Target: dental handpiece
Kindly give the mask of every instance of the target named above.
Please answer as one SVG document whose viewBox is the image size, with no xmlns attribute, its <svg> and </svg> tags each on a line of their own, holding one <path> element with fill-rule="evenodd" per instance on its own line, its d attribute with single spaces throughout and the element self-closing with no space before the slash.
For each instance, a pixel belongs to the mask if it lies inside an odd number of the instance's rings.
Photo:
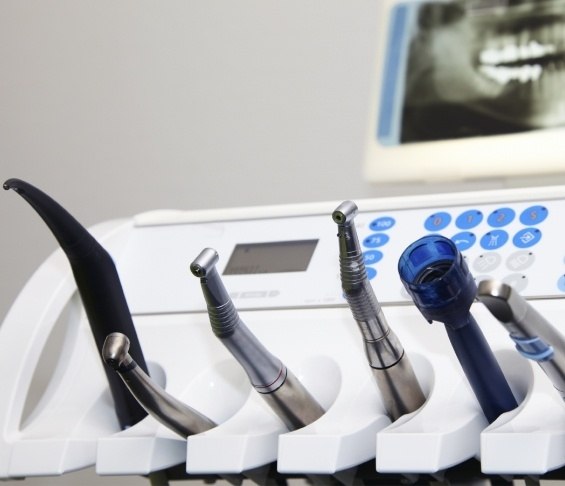
<svg viewBox="0 0 565 486">
<path fill-rule="evenodd" d="M 354 220 L 358 207 L 351 201 L 345 201 L 336 208 L 331 216 L 338 227 L 340 273 L 343 292 L 356 322 L 362 334 L 366 355 L 382 397 L 388 415 L 393 421 L 405 414 L 415 411 L 425 402 L 425 398 L 410 362 L 399 340 L 388 324 L 367 276 L 363 255 L 354 224 Z"/>
<path fill-rule="evenodd" d="M 147 372 L 146 364 L 115 265 L 110 255 L 84 227 L 68 212 L 49 196 L 27 182 L 14 178 L 6 181 L 3 186 L 6 190 L 12 189 L 30 204 L 47 225 L 57 240 L 69 261 L 97 348 L 100 352 L 106 336 L 114 331 L 126 334 L 131 341 L 131 355 L 143 370 Z M 122 429 L 132 426 L 146 416 L 146 412 L 136 401 L 114 372 L 104 366 L 119 423 Z"/>
<path fill-rule="evenodd" d="M 429 322 L 436 321 L 444 323 L 451 344 L 487 420 L 491 423 L 500 415 L 517 407 L 517 403 L 502 371 L 494 355 L 478 325 L 470 312 L 470 308 L 476 296 L 477 288 L 473 278 L 460 252 L 452 241 L 440 235 L 430 235 L 417 240 L 406 248 L 399 260 L 398 269 L 403 284 L 419 310 Z"/>
<path fill-rule="evenodd" d="M 217 252 L 210 248 L 205 248 L 190 265 L 191 272 L 200 279 L 202 289 L 207 305 L 207 309 L 213 332 L 222 342 L 243 368 L 255 390 L 261 394 L 271 408 L 290 430 L 301 428 L 315 421 L 324 414 L 324 410 L 296 377 L 278 358 L 271 354 L 242 321 L 224 286 L 215 266 L 219 258 Z"/>
<path fill-rule="evenodd" d="M 111 333 L 106 338 L 102 350 L 102 355 L 105 362 L 116 371 L 135 398 L 144 409 L 158 421 L 181 436 L 186 438 L 191 435 L 206 431 L 216 426 L 214 422 L 199 412 L 170 395 L 157 384 L 142 370 L 128 353 L 130 344 L 128 337 L 120 333 Z"/>
<path fill-rule="evenodd" d="M 522 356 L 538 363 L 562 397 L 565 401 L 565 337 L 540 314 L 531 304 L 509 285 L 496 280 L 482 280 L 478 286 L 478 298 L 501 323 L 509 333 L 510 337 L 514 342 L 517 350 Z"/>
</svg>

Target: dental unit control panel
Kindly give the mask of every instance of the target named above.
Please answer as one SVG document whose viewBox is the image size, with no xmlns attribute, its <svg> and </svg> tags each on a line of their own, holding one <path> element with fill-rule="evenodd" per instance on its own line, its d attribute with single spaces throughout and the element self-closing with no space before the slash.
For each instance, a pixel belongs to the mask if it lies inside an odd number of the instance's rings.
<svg viewBox="0 0 565 486">
<path fill-rule="evenodd" d="M 428 325 L 399 278 L 399 261 L 405 249 L 424 236 L 448 239 L 451 253 L 460 254 L 475 283 L 498 281 L 520 295 L 555 333 L 543 334 L 546 340 L 565 332 L 565 249 L 562 244 L 565 186 L 423 196 L 357 200 L 354 221 L 363 262 L 340 267 L 337 208 L 353 211 L 353 207 L 334 202 L 203 211 L 152 211 L 124 220 L 104 222 L 89 230 L 114 260 L 147 367 L 128 385 L 138 389 L 139 401 L 148 412 L 129 427 L 118 421 L 106 377 L 110 367 L 100 358 L 66 253 L 58 249 L 40 266 L 18 296 L 0 329 L 0 365 L 4 400 L 0 401 L 0 478 L 58 475 L 94 465 L 99 475 L 145 475 L 182 466 L 187 479 L 201 475 L 253 477 L 251 472 L 273 463 L 281 475 L 329 475 L 346 485 L 352 479 L 345 473 L 368 463 L 375 474 L 439 475 L 469 461 L 476 461 L 482 474 L 508 478 L 559 474 L 565 466 L 565 405 L 551 370 L 560 370 L 561 343 L 544 343 L 553 350 L 554 367 L 529 361 L 527 344 L 509 339 L 513 327 L 501 325 L 500 316 L 475 299 L 470 310 L 505 378 L 513 405 L 487 420 L 443 325 Z M 419 386 L 413 406 L 398 415 L 391 414 L 368 350 L 367 319 L 355 308 L 357 295 L 344 284 L 344 272 L 365 266 L 360 275 L 371 284 L 363 288 L 376 296 L 373 306 L 385 315 L 399 355 L 410 359 L 412 388 Z M 206 426 L 177 433 L 167 426 L 167 407 L 155 407 L 156 402 L 174 406 L 179 417 L 194 410 Z M 128 341 L 113 333 L 114 342 L 105 344 L 103 355 L 125 382 L 133 360 L 113 361 L 116 349 L 108 346 Z M 49 374 L 38 399 L 31 396 L 40 370 Z M 312 411 L 294 427 L 286 418 L 294 406 L 299 416 L 306 409 Z M 268 374 L 257 365 L 263 359 L 275 378 L 257 384 Z M 485 301 L 495 306 L 499 297 L 491 287 Z M 273 392 L 280 402 L 274 408 L 265 395 Z M 305 402 L 290 402 L 299 395 Z M 387 335 L 390 330 L 377 319 Z"/>
</svg>

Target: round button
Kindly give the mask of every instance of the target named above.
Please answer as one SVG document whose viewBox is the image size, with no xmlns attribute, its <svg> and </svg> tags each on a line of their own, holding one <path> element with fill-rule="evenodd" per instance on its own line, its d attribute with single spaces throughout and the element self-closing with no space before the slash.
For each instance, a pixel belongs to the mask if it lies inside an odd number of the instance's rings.
<svg viewBox="0 0 565 486">
<path fill-rule="evenodd" d="M 383 216 L 385 217 L 380 217 L 374 220 L 369 224 L 369 228 L 373 231 L 384 231 L 389 229 L 394 226 L 395 222 L 394 218 L 387 216 Z"/>
<path fill-rule="evenodd" d="M 470 210 L 464 212 L 458 216 L 455 223 L 458 228 L 463 229 L 470 229 L 476 226 L 482 221 L 483 217 L 483 213 L 478 210 L 474 209 Z"/>
<path fill-rule="evenodd" d="M 473 269 L 482 273 L 489 272 L 495 269 L 501 264 L 502 258 L 498 253 L 494 252 L 490 252 L 483 254 L 479 255 L 473 262 Z"/>
<path fill-rule="evenodd" d="M 429 231 L 438 231 L 443 229 L 448 226 L 451 221 L 451 217 L 449 213 L 445 212 L 439 212 L 431 215 L 427 218 L 424 224 L 425 228 Z"/>
<path fill-rule="evenodd" d="M 557 284 L 560 291 L 565 292 L 565 275 L 563 275 L 559 277 Z"/>
<path fill-rule="evenodd" d="M 363 245 L 369 248 L 375 248 L 380 247 L 386 244 L 389 240 L 389 235 L 382 233 L 375 233 L 366 237 L 363 241 Z"/>
<path fill-rule="evenodd" d="M 509 237 L 507 232 L 503 230 L 492 230 L 483 236 L 480 241 L 481 247 L 488 250 L 494 250 L 499 248 L 503 246 L 507 242 Z"/>
<path fill-rule="evenodd" d="M 528 208 L 523 211 L 520 216 L 520 222 L 525 225 L 534 225 L 538 224 L 542 222 L 547 218 L 548 212 L 547 208 L 539 205 L 535 205 Z"/>
<path fill-rule="evenodd" d="M 502 279 L 503 283 L 508 285 L 518 292 L 523 291 L 527 287 L 528 281 L 527 277 L 524 274 L 515 273 L 507 276 Z"/>
<path fill-rule="evenodd" d="M 505 226 L 513 221 L 515 217 L 515 212 L 513 209 L 506 207 L 495 209 L 487 218 L 487 223 L 492 227 L 496 228 Z"/>
<path fill-rule="evenodd" d="M 366 267 L 366 270 L 367 278 L 370 280 L 374 279 L 377 275 L 377 270 L 371 267 Z"/>
<path fill-rule="evenodd" d="M 535 260 L 534 254 L 530 251 L 525 250 L 521 250 L 516 252 L 512 254 L 507 258 L 506 263 L 507 268 L 514 272 L 524 270 L 528 268 L 532 265 Z"/>
<path fill-rule="evenodd" d="M 537 228 L 524 228 L 516 233 L 513 239 L 513 243 L 516 247 L 521 248 L 528 248 L 534 245 L 539 242 L 542 236 L 541 231 Z"/>
<path fill-rule="evenodd" d="M 462 232 L 453 236 L 451 239 L 457 247 L 459 251 L 464 251 L 468 249 L 473 246 L 476 241 L 476 237 L 473 233 L 469 232 Z"/>
<path fill-rule="evenodd" d="M 383 253 L 377 250 L 371 250 L 364 252 L 363 255 L 365 265 L 370 265 L 375 264 L 380 261 L 383 257 Z"/>
</svg>

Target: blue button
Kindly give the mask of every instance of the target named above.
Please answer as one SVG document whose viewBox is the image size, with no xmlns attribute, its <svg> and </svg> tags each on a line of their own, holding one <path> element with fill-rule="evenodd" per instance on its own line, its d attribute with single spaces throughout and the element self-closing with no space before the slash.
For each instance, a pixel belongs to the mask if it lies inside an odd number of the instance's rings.
<svg viewBox="0 0 565 486">
<path fill-rule="evenodd" d="M 484 235 L 481 239 L 480 242 L 481 247 L 488 250 L 492 250 L 497 249 L 503 246 L 507 242 L 509 237 L 507 232 L 503 230 L 492 230 Z"/>
<path fill-rule="evenodd" d="M 369 228 L 374 231 L 384 231 L 394 226 L 395 222 L 394 218 L 388 216 L 384 216 L 376 219 L 370 223 Z"/>
<path fill-rule="evenodd" d="M 451 217 L 449 213 L 445 212 L 441 212 L 430 215 L 426 220 L 424 226 L 429 231 L 438 231 L 448 226 L 451 221 Z"/>
<path fill-rule="evenodd" d="M 470 210 L 464 212 L 456 218 L 456 226 L 461 229 L 470 229 L 475 227 L 482 221 L 483 217 L 482 212 L 474 209 Z"/>
<path fill-rule="evenodd" d="M 476 241 L 476 235 L 470 232 L 460 232 L 452 237 L 451 239 L 457 247 L 459 251 L 464 251 L 468 249 L 474 245 Z"/>
<path fill-rule="evenodd" d="M 538 224 L 542 222 L 547 218 L 548 212 L 547 208 L 539 205 L 535 205 L 528 208 L 523 211 L 520 216 L 520 222 L 525 225 L 534 225 Z"/>
<path fill-rule="evenodd" d="M 367 278 L 370 280 L 376 277 L 377 273 L 377 270 L 371 267 L 367 267 L 366 270 Z"/>
<path fill-rule="evenodd" d="M 370 250 L 363 253 L 364 261 L 365 265 L 370 265 L 378 263 L 383 257 L 383 253 L 377 250 Z"/>
<path fill-rule="evenodd" d="M 375 233 L 370 235 L 363 240 L 363 245 L 369 248 L 375 248 L 380 247 L 386 244 L 389 240 L 389 235 L 382 233 Z"/>
<path fill-rule="evenodd" d="M 565 275 L 563 275 L 559 277 L 557 284 L 560 291 L 565 292 Z"/>
<path fill-rule="evenodd" d="M 495 209 L 490 215 L 489 214 L 487 221 L 490 226 L 495 228 L 502 227 L 510 223 L 514 220 L 515 216 L 515 212 L 513 209 L 506 207 Z"/>
<path fill-rule="evenodd" d="M 539 242 L 542 236 L 541 231 L 537 228 L 524 228 L 516 233 L 513 238 L 513 242 L 516 247 L 521 248 L 528 248 L 534 245 Z"/>
</svg>

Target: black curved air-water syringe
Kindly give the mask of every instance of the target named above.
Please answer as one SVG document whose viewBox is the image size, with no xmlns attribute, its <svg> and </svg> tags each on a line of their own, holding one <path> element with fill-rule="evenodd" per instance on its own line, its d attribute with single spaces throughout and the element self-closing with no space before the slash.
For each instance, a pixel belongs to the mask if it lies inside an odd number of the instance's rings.
<svg viewBox="0 0 565 486">
<path fill-rule="evenodd" d="M 5 190 L 13 189 L 31 205 L 48 226 L 68 258 L 87 317 L 99 352 L 101 352 L 106 336 L 114 332 L 121 332 L 130 338 L 130 353 L 140 367 L 147 373 L 147 367 L 115 265 L 110 255 L 84 227 L 67 211 L 49 196 L 30 184 L 20 179 L 13 178 L 7 180 L 3 186 Z M 120 426 L 124 429 L 135 424 L 147 415 L 146 411 L 141 407 L 113 370 L 104 365 Z"/>
</svg>

